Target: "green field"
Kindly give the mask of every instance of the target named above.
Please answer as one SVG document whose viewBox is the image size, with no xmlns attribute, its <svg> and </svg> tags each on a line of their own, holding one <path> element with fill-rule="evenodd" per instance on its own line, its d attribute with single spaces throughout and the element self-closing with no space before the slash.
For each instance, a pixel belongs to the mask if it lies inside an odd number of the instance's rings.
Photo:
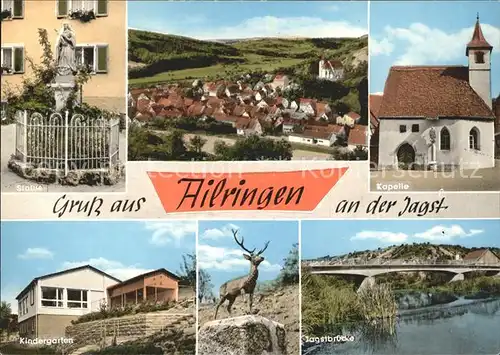
<svg viewBox="0 0 500 355">
<path fill-rule="evenodd" d="M 354 59 L 353 53 L 367 47 L 367 37 L 350 39 L 334 38 L 325 38 L 287 39 L 277 38 L 255 39 L 228 41 L 224 43 L 196 40 L 191 38 L 147 32 L 136 30 L 129 30 L 129 61 L 139 64 L 134 68 L 129 70 L 129 85 L 134 86 L 145 86 L 152 84 L 197 79 L 211 80 L 223 78 L 228 78 L 250 72 L 273 72 L 279 70 L 290 70 L 294 73 L 303 74 L 309 74 L 316 64 L 321 55 L 348 63 Z"/>
<path fill-rule="evenodd" d="M 205 78 L 216 78 L 218 74 L 220 77 L 229 70 L 233 69 L 242 73 L 250 71 L 258 71 L 265 70 L 272 71 L 282 67 L 288 67 L 293 66 L 302 62 L 302 59 L 293 59 L 277 58 L 273 60 L 264 60 L 268 58 L 263 57 L 259 60 L 250 59 L 247 63 L 241 64 L 237 66 L 225 66 L 221 64 L 216 64 L 211 66 L 198 68 L 193 68 L 162 72 L 158 74 L 148 77 L 129 79 L 129 84 L 134 85 L 155 84 L 165 82 L 181 81 L 190 79 Z"/>
</svg>

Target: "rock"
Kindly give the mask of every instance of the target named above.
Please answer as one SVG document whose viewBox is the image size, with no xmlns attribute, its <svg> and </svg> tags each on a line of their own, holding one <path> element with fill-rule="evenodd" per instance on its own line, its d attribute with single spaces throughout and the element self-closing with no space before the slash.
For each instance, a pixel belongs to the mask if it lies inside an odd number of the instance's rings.
<svg viewBox="0 0 500 355">
<path fill-rule="evenodd" d="M 284 325 L 260 316 L 250 315 L 244 316 L 217 320 L 205 323 L 200 329 L 198 335 L 198 355 L 286 355 L 286 334 Z"/>
</svg>

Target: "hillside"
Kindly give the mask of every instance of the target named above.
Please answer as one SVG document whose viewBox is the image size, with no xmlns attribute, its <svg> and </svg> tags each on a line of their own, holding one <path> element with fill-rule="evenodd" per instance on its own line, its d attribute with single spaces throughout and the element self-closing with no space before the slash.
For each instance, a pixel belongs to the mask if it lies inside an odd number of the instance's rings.
<svg viewBox="0 0 500 355">
<path fill-rule="evenodd" d="M 254 311 L 259 315 L 280 323 L 284 325 L 287 333 L 287 349 L 289 354 L 299 354 L 299 348 L 300 321 L 299 316 L 299 289 L 298 285 L 294 285 L 277 289 L 271 292 L 256 294 L 254 297 Z M 200 326 L 209 321 L 213 320 L 215 309 L 215 304 L 203 304 L 199 306 L 198 315 L 198 324 Z M 240 296 L 234 303 L 232 311 L 232 316 L 241 316 L 247 314 L 247 306 Z M 224 306 L 219 307 L 218 319 L 228 318 L 228 314 Z"/>
<path fill-rule="evenodd" d="M 409 261 L 422 261 L 424 260 L 437 261 L 454 260 L 457 254 L 462 257 L 468 253 L 476 250 L 488 248 L 497 255 L 500 255 L 500 248 L 490 248 L 486 247 L 476 248 L 469 248 L 458 245 L 450 245 L 446 244 L 436 245 L 428 243 L 415 243 L 411 244 L 394 245 L 384 248 L 379 248 L 375 250 L 369 250 L 354 252 L 347 254 L 336 256 L 325 255 L 327 256 L 314 259 L 314 261 L 337 262 L 356 261 L 373 262 L 377 259 L 383 260 L 402 259 Z"/>
<path fill-rule="evenodd" d="M 286 69 L 290 69 L 298 74 L 311 74 L 311 65 L 322 56 L 342 61 L 345 67 L 350 68 L 359 66 L 368 55 L 368 42 L 366 37 L 353 38 L 258 38 L 241 40 L 203 41 L 185 37 L 155 33 L 129 29 L 129 78 L 131 84 L 149 84 L 173 81 L 186 80 L 195 78 L 214 79 L 226 72 L 233 74 L 242 74 L 252 71 L 274 71 Z M 317 68 L 312 67 L 313 73 Z"/>
</svg>

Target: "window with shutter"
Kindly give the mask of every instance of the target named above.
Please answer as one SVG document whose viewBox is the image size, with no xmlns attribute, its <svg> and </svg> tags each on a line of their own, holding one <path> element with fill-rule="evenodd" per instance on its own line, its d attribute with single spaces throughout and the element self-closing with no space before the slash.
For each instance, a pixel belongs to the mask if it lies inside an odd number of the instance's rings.
<svg viewBox="0 0 500 355">
<path fill-rule="evenodd" d="M 68 15 L 69 9 L 69 5 L 68 1 L 70 0 L 57 0 L 57 16 L 60 17 L 64 17 Z"/>
<path fill-rule="evenodd" d="M 14 73 L 23 73 L 24 71 L 24 48 L 20 47 L 16 47 L 15 49 L 14 47 Z"/>
<path fill-rule="evenodd" d="M 96 72 L 99 73 L 106 73 L 108 70 L 108 46 L 106 45 L 99 45 L 96 47 L 97 59 Z"/>
<path fill-rule="evenodd" d="M 13 0 L 12 3 L 13 3 L 12 10 L 12 18 L 23 18 L 24 16 L 24 0 Z"/>
<path fill-rule="evenodd" d="M 97 3 L 96 16 L 107 16 L 108 14 L 108 0 L 97 0 Z"/>
</svg>

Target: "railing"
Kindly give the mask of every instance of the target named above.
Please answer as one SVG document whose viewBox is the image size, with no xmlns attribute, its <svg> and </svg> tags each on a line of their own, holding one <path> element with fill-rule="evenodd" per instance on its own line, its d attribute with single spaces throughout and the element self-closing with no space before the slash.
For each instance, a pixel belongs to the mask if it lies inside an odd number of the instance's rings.
<svg viewBox="0 0 500 355">
<path fill-rule="evenodd" d="M 71 171 L 80 170 L 78 171 L 108 170 L 117 165 L 119 160 L 119 119 L 105 119 L 101 117 L 89 118 L 77 113 L 70 117 L 67 111 L 63 114 L 55 113 L 45 116 L 38 112 L 30 113 L 26 111 L 19 111 L 16 115 L 16 148 L 15 155 L 20 162 L 29 164 L 34 167 L 63 172 L 65 177 Z"/>
<path fill-rule="evenodd" d="M 437 266 L 466 266 L 489 267 L 500 268 L 500 262 L 496 263 L 488 263 L 471 260 L 413 260 L 395 259 L 389 260 L 374 259 L 370 260 L 354 260 L 342 261 L 338 260 L 320 261 L 303 261 L 302 263 L 307 266 L 313 267 L 326 266 L 357 266 L 361 267 L 382 266 L 410 266 L 414 265 Z"/>
</svg>

